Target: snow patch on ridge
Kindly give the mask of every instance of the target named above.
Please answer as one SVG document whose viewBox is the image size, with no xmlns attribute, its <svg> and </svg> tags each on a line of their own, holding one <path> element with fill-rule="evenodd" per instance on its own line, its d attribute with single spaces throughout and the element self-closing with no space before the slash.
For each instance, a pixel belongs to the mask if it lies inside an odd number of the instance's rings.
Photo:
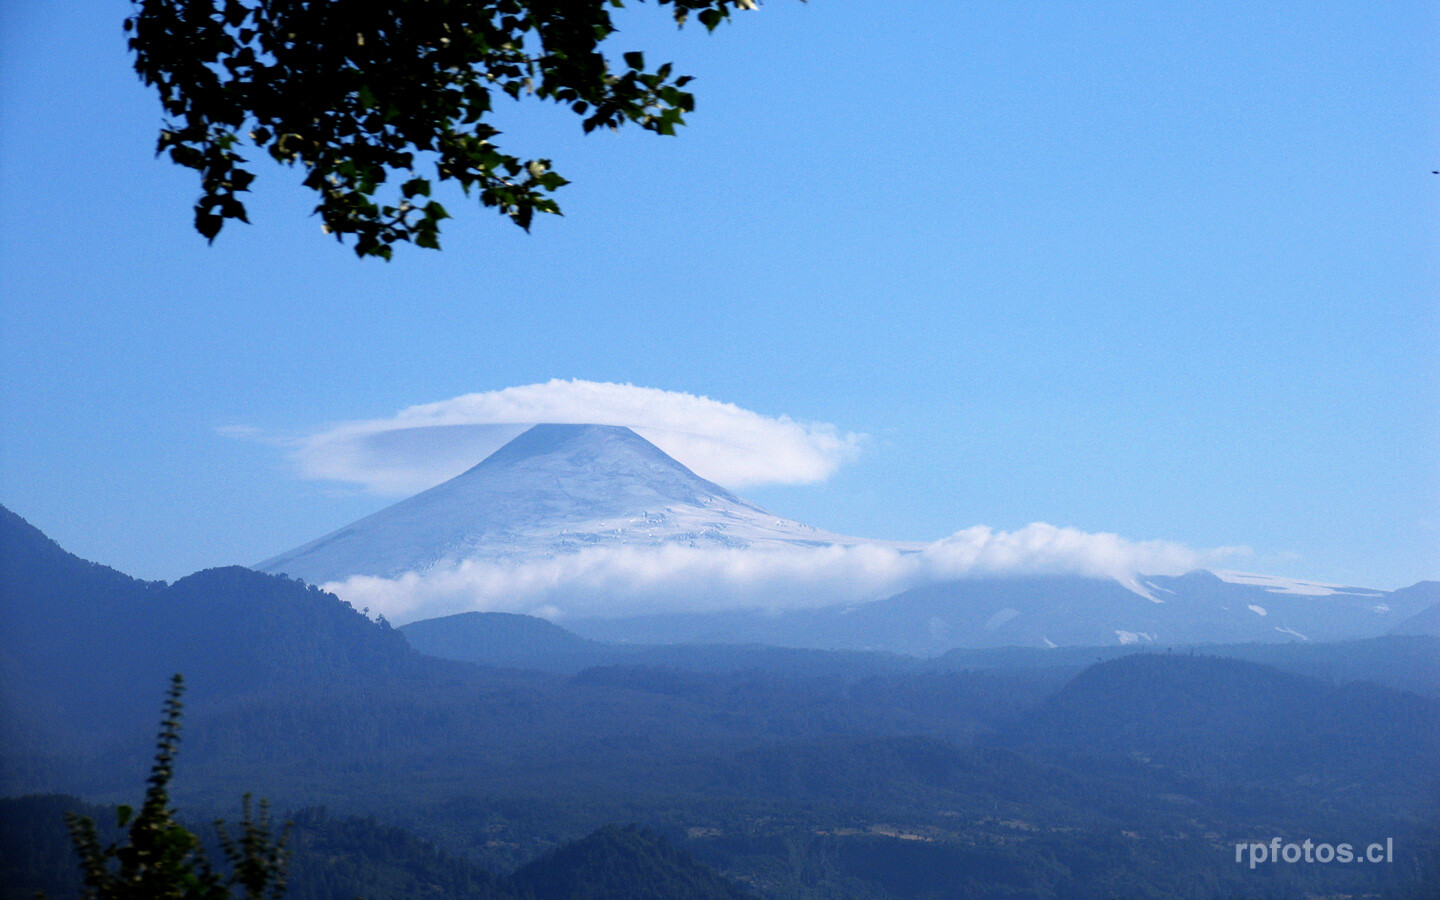
<svg viewBox="0 0 1440 900">
<path fill-rule="evenodd" d="M 1001 627 L 1016 617 L 1020 615 L 1019 611 L 1008 607 L 1000 610 L 990 617 L 985 623 L 984 628 L 988 631 L 994 631 Z"/>
<path fill-rule="evenodd" d="M 1143 640 L 1146 643 L 1152 643 L 1156 640 L 1154 635 L 1146 632 L 1134 632 L 1115 629 L 1118 640 L 1121 645 L 1129 645 L 1138 643 Z"/>
<path fill-rule="evenodd" d="M 1345 591 L 1346 586 L 1305 581 L 1275 576 L 1231 571 L 1212 570 L 1215 576 L 1228 583 L 1262 587 L 1271 593 L 1306 596 L 1328 596 Z"/>
</svg>

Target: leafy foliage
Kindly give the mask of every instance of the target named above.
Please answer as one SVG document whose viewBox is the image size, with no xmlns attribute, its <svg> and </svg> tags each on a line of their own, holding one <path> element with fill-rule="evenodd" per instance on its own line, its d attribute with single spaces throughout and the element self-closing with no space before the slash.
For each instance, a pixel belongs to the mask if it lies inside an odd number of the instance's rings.
<svg viewBox="0 0 1440 900">
<path fill-rule="evenodd" d="M 239 886 L 245 900 L 278 900 L 285 890 L 285 836 L 272 837 L 267 807 L 262 800 L 258 815 L 252 813 L 250 798 L 246 795 L 240 835 L 233 839 L 219 822 L 221 846 L 233 870 L 227 877 L 212 868 L 196 835 L 177 822 L 170 806 L 168 787 L 174 773 L 182 706 L 183 679 L 176 673 L 167 696 L 146 796 L 137 816 L 129 805 L 117 807 L 117 828 L 128 827 L 128 844 L 111 843 L 102 847 L 96 826 L 90 818 L 67 813 L 66 818 L 84 877 L 85 890 L 80 895 L 87 900 L 228 900 L 234 895 L 229 886 Z"/>
<path fill-rule="evenodd" d="M 136 0 L 135 13 L 125 23 L 139 76 L 158 91 L 167 117 L 157 150 L 201 175 L 202 194 L 195 206 L 195 228 L 212 242 L 228 218 L 249 222 L 240 195 L 256 177 L 238 151 L 247 141 L 278 162 L 304 168 L 304 184 L 321 195 L 316 211 L 337 240 L 353 234 L 357 255 L 390 258 L 396 241 L 437 249 L 440 223 L 450 215 L 431 195 L 431 181 L 417 173 L 423 159 L 432 161 L 439 181 L 451 180 L 528 231 L 534 213 L 560 213 L 551 193 L 567 183 L 544 158 L 525 160 L 501 151 L 493 140 L 500 132 L 487 121 L 497 94 L 554 101 L 580 116 L 585 131 L 631 123 L 658 134 L 673 134 L 695 101 L 669 63 L 650 70 L 641 52 L 626 52 L 617 68 L 600 47 L 616 29 L 609 10 L 622 0 Z M 659 0 L 682 26 L 692 14 L 712 31 L 736 8 L 755 8 L 755 0 Z M 397 197 L 378 203 L 376 191 L 402 172 Z"/>
<path fill-rule="evenodd" d="M 243 889 L 246 900 L 277 900 L 285 893 L 288 857 L 287 844 L 289 826 L 276 838 L 273 834 L 267 802 L 261 799 L 257 813 L 252 807 L 251 796 L 247 793 L 243 799 L 243 812 L 238 835 L 232 837 L 222 820 L 215 822 L 222 850 L 231 867 L 230 882 Z"/>
</svg>

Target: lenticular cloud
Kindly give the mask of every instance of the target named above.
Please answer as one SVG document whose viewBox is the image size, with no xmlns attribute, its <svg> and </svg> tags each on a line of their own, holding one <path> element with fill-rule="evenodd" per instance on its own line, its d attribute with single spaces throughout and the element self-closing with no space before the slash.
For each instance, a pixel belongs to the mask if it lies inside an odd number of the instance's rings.
<svg viewBox="0 0 1440 900">
<path fill-rule="evenodd" d="M 359 484 L 375 494 L 398 496 L 422 490 L 462 473 L 534 423 L 626 425 L 704 478 L 734 490 L 764 484 L 803 484 L 823 481 L 859 453 L 866 438 L 823 423 L 800 423 L 785 416 L 771 417 L 702 396 L 624 384 L 559 380 L 464 395 L 447 400 L 409 407 L 389 418 L 339 423 L 301 440 L 293 455 L 306 477 Z"/>
<path fill-rule="evenodd" d="M 899 545 L 876 542 L 815 547 L 729 548 L 600 546 L 540 559 L 514 560 L 475 559 L 391 579 L 361 576 L 323 585 L 357 607 L 368 607 L 400 623 L 466 611 L 516 612 L 556 619 L 747 609 L 779 610 L 847 604 L 879 599 L 919 585 L 968 577 L 1073 574 L 1115 579 L 1145 597 L 1136 575 L 1177 575 L 1200 566 L 1208 557 L 1172 542 L 1133 542 L 1112 534 L 1096 534 L 1036 523 L 1010 533 L 978 525 L 931 544 Z"/>
</svg>

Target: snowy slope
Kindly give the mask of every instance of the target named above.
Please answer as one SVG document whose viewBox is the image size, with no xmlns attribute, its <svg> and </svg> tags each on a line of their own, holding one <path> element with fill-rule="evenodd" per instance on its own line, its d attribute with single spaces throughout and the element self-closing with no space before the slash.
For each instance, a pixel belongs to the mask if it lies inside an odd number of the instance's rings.
<svg viewBox="0 0 1440 900">
<path fill-rule="evenodd" d="M 460 476 L 300 547 L 259 563 L 255 568 L 320 584 L 357 575 L 391 577 L 470 559 L 519 559 L 550 556 L 596 544 L 668 545 L 741 548 L 770 545 L 813 546 L 863 543 L 778 517 L 700 477 L 626 427 L 594 425 L 536 425 Z"/>
</svg>

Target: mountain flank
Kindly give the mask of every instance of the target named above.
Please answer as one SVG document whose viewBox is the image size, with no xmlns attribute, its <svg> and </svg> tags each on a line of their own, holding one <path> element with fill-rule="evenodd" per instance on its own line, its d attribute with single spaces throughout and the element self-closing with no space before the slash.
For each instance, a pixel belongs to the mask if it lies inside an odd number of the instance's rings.
<svg viewBox="0 0 1440 900">
<path fill-rule="evenodd" d="M 459 476 L 304 545 L 257 564 L 256 569 L 295 576 L 317 585 L 359 575 L 391 578 L 475 559 L 525 559 L 578 551 L 590 546 L 625 544 L 638 547 L 679 546 L 738 548 L 772 544 L 807 545 L 855 541 L 782 519 L 700 477 L 629 429 L 615 425 L 539 425 L 532 427 Z"/>
</svg>

